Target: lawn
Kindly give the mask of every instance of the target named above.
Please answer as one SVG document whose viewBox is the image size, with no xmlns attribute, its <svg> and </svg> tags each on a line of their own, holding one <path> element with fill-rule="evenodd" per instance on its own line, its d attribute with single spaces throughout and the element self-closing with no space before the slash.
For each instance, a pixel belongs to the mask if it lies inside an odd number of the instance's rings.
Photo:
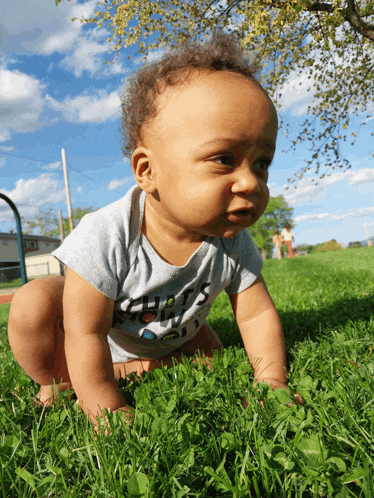
<svg viewBox="0 0 374 498">
<path fill-rule="evenodd" d="M 305 405 L 288 406 L 285 391 L 270 392 L 265 385 L 256 390 L 227 297 L 224 293 L 218 297 L 209 317 L 209 322 L 221 336 L 227 350 L 216 358 L 213 370 L 185 362 L 170 369 L 156 370 L 133 382 L 120 381 L 127 403 L 136 408 L 134 423 L 128 427 L 114 414 L 109 415 L 111 427 L 109 435 L 95 434 L 86 418 L 67 396 L 62 396 L 59 405 L 47 410 L 33 407 L 31 398 L 38 388 L 19 368 L 11 354 L 6 336 L 9 305 L 0 305 L 0 464 L 0 489 L 4 497 L 175 497 L 255 497 L 260 498 L 337 497 L 374 498 L 374 248 L 361 248 L 278 261 L 265 261 L 263 274 L 283 322 L 287 347 L 287 362 L 291 388 L 305 399 Z M 245 394 L 250 406 L 244 410 L 240 400 Z"/>
<path fill-rule="evenodd" d="M 22 278 L 18 278 L 9 282 L 0 282 L 0 289 L 14 288 L 21 287 L 22 285 Z"/>
</svg>

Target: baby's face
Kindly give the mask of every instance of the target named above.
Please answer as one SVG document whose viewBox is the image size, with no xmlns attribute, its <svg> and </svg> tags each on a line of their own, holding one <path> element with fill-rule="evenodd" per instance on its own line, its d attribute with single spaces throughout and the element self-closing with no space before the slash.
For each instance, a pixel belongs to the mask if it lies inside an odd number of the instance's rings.
<svg viewBox="0 0 374 498">
<path fill-rule="evenodd" d="M 167 88 L 158 98 L 158 113 L 145 133 L 144 145 L 147 149 L 156 190 L 149 199 L 158 214 L 180 230 L 200 235 L 202 241 L 205 236 L 234 237 L 242 230 L 254 224 L 264 212 L 269 199 L 269 191 L 267 185 L 269 167 L 275 152 L 278 125 L 276 111 L 270 100 L 257 84 L 238 74 L 227 72 L 212 72 L 204 70 L 196 73 L 180 86 Z"/>
</svg>

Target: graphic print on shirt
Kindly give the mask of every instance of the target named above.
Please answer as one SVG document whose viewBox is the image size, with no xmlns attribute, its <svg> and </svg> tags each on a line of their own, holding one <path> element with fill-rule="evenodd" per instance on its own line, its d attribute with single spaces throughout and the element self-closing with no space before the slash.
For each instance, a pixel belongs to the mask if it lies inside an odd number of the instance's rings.
<svg viewBox="0 0 374 498">
<path fill-rule="evenodd" d="M 195 293 L 196 288 L 191 288 L 176 296 L 172 294 L 168 294 L 165 296 L 151 296 L 145 295 L 136 299 L 128 298 L 127 303 L 126 310 L 115 310 L 113 318 L 112 327 L 125 328 L 129 328 L 125 326 L 132 323 L 137 326 L 139 337 L 151 340 L 171 340 L 186 336 L 199 329 L 209 312 L 211 304 L 206 304 L 209 299 L 209 294 L 206 289 L 210 286 L 210 282 L 206 282 L 200 286 L 198 293 Z"/>
</svg>

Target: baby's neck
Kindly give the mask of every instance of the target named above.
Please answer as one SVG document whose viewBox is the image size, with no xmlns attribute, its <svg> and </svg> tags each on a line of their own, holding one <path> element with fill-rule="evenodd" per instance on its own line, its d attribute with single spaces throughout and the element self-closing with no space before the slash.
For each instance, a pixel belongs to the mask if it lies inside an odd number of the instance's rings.
<svg viewBox="0 0 374 498">
<path fill-rule="evenodd" d="M 163 259 L 170 264 L 177 266 L 184 266 L 203 241 L 206 236 L 189 231 L 175 225 L 168 220 L 158 215 L 151 204 L 146 199 L 144 209 L 142 228 L 142 232 L 158 254 Z"/>
</svg>

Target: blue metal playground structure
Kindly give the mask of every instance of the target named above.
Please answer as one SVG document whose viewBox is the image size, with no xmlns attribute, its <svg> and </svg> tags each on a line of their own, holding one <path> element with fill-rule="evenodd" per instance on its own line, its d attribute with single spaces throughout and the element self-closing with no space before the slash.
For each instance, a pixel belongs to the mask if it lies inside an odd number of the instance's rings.
<svg viewBox="0 0 374 498">
<path fill-rule="evenodd" d="M 24 248 L 24 243 L 22 234 L 21 223 L 21 219 L 18 211 L 14 203 L 4 194 L 0 193 L 0 198 L 5 200 L 9 205 L 12 209 L 16 220 L 17 230 L 18 252 L 19 250 L 20 265 L 12 268 L 12 269 L 17 268 L 21 268 L 21 272 L 22 282 L 24 286 L 27 282 L 27 278 L 25 261 Z M 9 268 L 2 268 L 2 270 L 6 270 Z"/>
</svg>

